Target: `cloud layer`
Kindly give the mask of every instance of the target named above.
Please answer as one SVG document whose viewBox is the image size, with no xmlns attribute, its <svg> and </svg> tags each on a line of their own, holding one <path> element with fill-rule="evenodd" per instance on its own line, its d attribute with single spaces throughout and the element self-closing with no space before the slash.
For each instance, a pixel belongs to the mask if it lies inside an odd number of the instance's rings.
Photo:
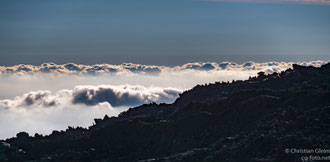
<svg viewBox="0 0 330 162">
<path fill-rule="evenodd" d="M 203 1 L 218 2 L 249 2 L 266 3 L 294 3 L 311 4 L 315 4 L 326 5 L 330 5 L 330 1 L 328 0 L 205 0 Z"/>
<path fill-rule="evenodd" d="M 110 116 L 117 115 L 131 107 L 145 103 L 155 102 L 160 103 L 169 103 L 174 101 L 178 97 L 178 93 L 191 88 L 197 84 L 203 84 L 218 81 L 246 80 L 250 76 L 255 76 L 260 71 L 264 71 L 270 73 L 282 71 L 292 67 L 294 63 L 310 66 L 320 66 L 330 61 L 313 61 L 309 62 L 266 62 L 262 63 L 250 62 L 239 64 L 232 62 L 220 62 L 222 63 L 208 62 L 189 63 L 182 65 L 173 67 L 144 65 L 128 63 L 119 65 L 102 64 L 92 65 L 83 65 L 71 63 L 60 65 L 52 63 L 46 63 L 39 66 L 27 65 L 17 65 L 8 67 L 0 66 L 0 127 L 3 131 L 0 132 L 0 139 L 15 136 L 16 132 L 25 131 L 31 134 L 36 133 L 49 134 L 53 130 L 62 130 L 70 126 L 81 126 L 86 127 L 92 124 L 94 118 L 100 118 L 107 114 Z"/>
<path fill-rule="evenodd" d="M 220 63 L 210 62 L 204 62 L 188 63 L 180 66 L 170 67 L 165 66 L 145 65 L 129 63 L 125 63 L 120 65 L 102 64 L 88 65 L 84 65 L 72 63 L 63 64 L 59 65 L 54 63 L 44 63 L 39 66 L 30 65 L 22 64 L 8 67 L 4 66 L 0 66 L 0 76 L 17 75 L 36 75 L 40 74 L 71 75 L 100 75 L 104 74 L 111 75 L 121 75 L 144 74 L 159 75 L 159 74 L 168 72 L 189 71 L 193 70 L 202 71 L 222 71 L 226 70 L 243 71 L 248 71 L 255 70 L 264 71 L 268 73 L 276 72 L 284 70 L 290 68 L 295 63 L 302 65 L 313 66 L 317 67 L 329 62 L 330 61 L 322 61 L 318 61 L 302 62 L 272 62 L 258 63 L 250 61 L 242 64 L 238 64 L 233 62 L 224 62 Z"/>
<path fill-rule="evenodd" d="M 121 112 L 129 109 L 125 107 L 111 108 L 108 103 L 103 103 L 98 105 L 93 106 L 77 105 L 60 105 L 49 107 L 43 107 L 41 108 L 35 105 L 31 105 L 27 107 L 23 107 L 6 109 L 0 109 L 0 127 L 2 131 L 0 133 L 0 139 L 4 139 L 6 138 L 13 137 L 19 132 L 23 131 L 27 132 L 32 135 L 35 133 L 44 134 L 44 135 L 49 134 L 54 130 L 65 130 L 69 126 L 74 126 L 87 127 L 93 124 L 93 118 L 103 118 L 106 113 L 109 116 L 116 116 Z"/>
<path fill-rule="evenodd" d="M 99 86 L 77 86 L 72 90 L 61 90 L 53 94 L 49 91 L 42 91 L 30 92 L 23 95 L 15 97 L 16 98 L 12 100 L 8 99 L 4 100 L 0 100 L 0 107 L 8 109 L 13 108 L 47 108 L 52 107 L 76 105 L 78 104 L 88 106 L 93 106 L 100 105 L 111 107 L 136 106 L 146 103 L 156 102 L 157 103 L 169 103 L 174 101 L 182 91 L 178 89 L 172 88 L 146 87 L 140 86 L 122 85 L 118 86 L 108 85 L 101 85 Z"/>
</svg>

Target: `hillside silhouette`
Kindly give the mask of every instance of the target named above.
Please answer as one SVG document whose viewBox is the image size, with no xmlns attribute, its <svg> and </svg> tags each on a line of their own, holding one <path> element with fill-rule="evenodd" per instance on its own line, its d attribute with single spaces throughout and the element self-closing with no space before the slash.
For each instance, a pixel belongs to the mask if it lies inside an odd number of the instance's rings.
<svg viewBox="0 0 330 162">
<path fill-rule="evenodd" d="M 266 75 L 261 71 L 257 77 L 252 77 L 244 81 L 220 82 L 204 85 L 198 85 L 189 91 L 183 92 L 173 104 L 161 104 L 151 103 L 132 108 L 116 117 L 110 117 L 106 116 L 102 119 L 95 119 L 95 124 L 86 129 L 79 127 L 75 128 L 70 127 L 65 131 L 55 131 L 46 137 L 35 133 L 33 137 L 24 132 L 18 133 L 16 137 L 0 142 L 0 161 L 26 161 L 30 160 L 61 161 L 134 161 L 147 162 L 184 161 L 189 162 L 212 161 L 216 162 L 221 161 L 301 161 L 302 154 L 286 153 L 286 149 L 303 149 L 330 148 L 330 63 L 318 68 L 293 65 L 293 69 L 289 69 L 283 72 Z"/>
</svg>

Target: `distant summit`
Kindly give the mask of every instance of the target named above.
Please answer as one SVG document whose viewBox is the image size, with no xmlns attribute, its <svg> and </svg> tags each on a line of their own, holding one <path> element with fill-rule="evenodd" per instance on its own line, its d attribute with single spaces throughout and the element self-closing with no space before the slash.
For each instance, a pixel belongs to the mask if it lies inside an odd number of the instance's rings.
<svg viewBox="0 0 330 162">
<path fill-rule="evenodd" d="M 106 116 L 102 119 L 95 119 L 95 124 L 86 129 L 69 127 L 66 131 L 54 131 L 50 136 L 34 135 L 33 137 L 24 132 L 18 133 L 16 137 L 0 142 L 0 161 L 27 161 L 31 160 L 62 161 L 136 161 L 144 162 L 173 161 L 199 162 L 206 161 L 301 161 L 302 156 L 315 156 L 312 152 L 294 153 L 296 149 L 330 149 L 330 64 L 323 65 L 319 68 L 302 66 L 294 64 L 293 68 L 283 72 L 270 74 L 259 73 L 257 77 L 253 77 L 245 81 L 237 80 L 230 82 L 220 82 L 204 85 L 198 85 L 191 90 L 182 93 L 178 99 L 172 104 L 160 104 L 152 103 L 132 108 L 116 117 L 110 117 Z"/>
</svg>

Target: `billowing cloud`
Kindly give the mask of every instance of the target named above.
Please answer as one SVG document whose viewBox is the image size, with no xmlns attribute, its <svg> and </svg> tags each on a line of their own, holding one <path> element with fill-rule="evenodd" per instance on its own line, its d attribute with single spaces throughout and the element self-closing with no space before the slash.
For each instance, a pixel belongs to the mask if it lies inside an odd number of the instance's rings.
<svg viewBox="0 0 330 162">
<path fill-rule="evenodd" d="M 295 63 L 302 65 L 309 65 L 318 67 L 330 61 L 318 61 L 302 62 L 272 62 L 258 63 L 250 61 L 242 64 L 238 64 L 233 62 L 224 62 L 220 63 L 210 62 L 206 62 L 188 63 L 183 65 L 172 67 L 163 66 L 147 65 L 136 64 L 130 63 L 125 63 L 118 65 L 105 64 L 85 65 L 78 64 L 72 63 L 63 64 L 59 65 L 54 63 L 44 63 L 39 66 L 29 65 L 22 64 L 8 67 L 4 66 L 0 66 L 0 74 L 3 76 L 15 74 L 20 76 L 25 75 L 52 74 L 59 75 L 92 75 L 92 76 L 105 74 L 108 75 L 124 75 L 145 74 L 158 75 L 162 73 L 194 70 L 199 71 L 222 71 L 226 70 L 243 71 L 248 71 L 255 70 L 264 71 L 268 73 L 276 72 L 284 70 L 291 67 Z"/>
<path fill-rule="evenodd" d="M 167 103 L 173 101 L 178 97 L 178 95 L 181 91 L 177 89 L 169 88 L 158 88 L 154 87 L 152 88 L 148 88 L 141 86 L 132 86 L 128 85 L 120 86 L 107 86 L 79 86 L 75 88 L 72 95 L 73 97 L 72 103 L 76 104 L 80 103 L 88 105 L 95 105 L 102 102 L 107 102 L 114 106 L 134 106 L 139 105 L 145 103 L 155 102 L 162 103 Z"/>
<path fill-rule="evenodd" d="M 24 96 L 18 97 L 17 97 L 13 100 L 5 99 L 7 100 L 0 100 L 0 107 L 8 108 L 17 107 L 27 107 L 32 106 L 49 107 L 58 105 L 59 103 L 56 96 L 52 96 L 50 91 L 38 91 L 36 92 L 32 92 L 22 95 Z"/>
<path fill-rule="evenodd" d="M 120 65 L 102 64 L 89 65 L 85 65 L 70 63 L 59 65 L 51 62 L 49 63 L 44 63 L 39 66 L 30 65 L 24 64 L 17 65 L 8 67 L 0 66 L 0 74 L 15 74 L 19 75 L 30 74 L 47 73 L 60 74 L 64 74 L 85 75 L 109 74 L 122 73 L 141 73 L 156 74 L 162 71 L 162 69 L 166 67 L 160 66 L 145 65 L 129 63 L 124 63 Z"/>
<path fill-rule="evenodd" d="M 99 86 L 78 86 L 71 90 L 61 90 L 52 95 L 50 91 L 42 91 L 30 92 L 23 95 L 15 97 L 16 98 L 12 100 L 8 99 L 4 100 L 0 100 L 0 107 L 7 108 L 27 108 L 27 109 L 32 107 L 45 108 L 61 106 L 65 106 L 67 107 L 73 104 L 82 104 L 88 106 L 102 105 L 107 104 L 114 107 L 127 106 L 137 106 L 146 103 L 156 102 L 157 103 L 169 103 L 174 101 L 182 91 L 178 89 L 172 88 L 146 87 L 141 86 L 121 85 L 117 86 L 109 85 L 101 85 Z"/>
<path fill-rule="evenodd" d="M 294 3 L 311 4 L 315 4 L 326 5 L 330 5 L 330 1 L 328 0 L 204 0 L 202 1 L 219 2 L 249 2 L 266 3 Z"/>
</svg>

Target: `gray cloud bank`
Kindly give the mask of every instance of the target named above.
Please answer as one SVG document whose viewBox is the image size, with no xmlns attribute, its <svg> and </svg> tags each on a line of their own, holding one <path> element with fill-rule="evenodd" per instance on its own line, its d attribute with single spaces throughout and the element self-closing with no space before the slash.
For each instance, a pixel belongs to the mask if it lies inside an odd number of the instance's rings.
<svg viewBox="0 0 330 162">
<path fill-rule="evenodd" d="M 71 75 L 100 75 L 104 74 L 117 75 L 142 74 L 148 74 L 157 75 L 168 72 L 189 71 L 195 70 L 198 71 L 229 71 L 227 70 L 236 71 L 264 71 L 268 73 L 278 72 L 292 67 L 292 64 L 298 64 L 308 66 L 314 66 L 318 67 L 329 62 L 329 61 L 325 61 L 317 60 L 319 61 L 301 62 L 272 62 L 258 63 L 250 61 L 242 64 L 238 64 L 233 62 L 224 62 L 220 63 L 210 62 L 203 62 L 189 63 L 179 66 L 172 67 L 151 65 L 145 65 L 129 63 L 126 63 L 118 65 L 104 64 L 86 65 L 71 63 L 63 64 L 59 65 L 54 63 L 43 63 L 42 65 L 38 66 L 23 64 L 12 66 L 0 66 L 0 76 L 13 75 L 36 75 L 40 74 Z"/>
<path fill-rule="evenodd" d="M 182 91 L 178 89 L 172 88 L 147 87 L 141 86 L 121 85 L 117 86 L 109 85 L 101 85 L 99 86 L 77 86 L 72 90 L 61 90 L 53 94 L 49 91 L 42 91 L 30 92 L 23 95 L 15 97 L 16 98 L 12 100 L 8 99 L 4 100 L 0 100 L 0 106 L 7 109 L 16 108 L 47 108 L 54 107 L 75 105 L 94 106 L 105 106 L 110 108 L 114 107 L 133 106 L 141 105 L 141 104 L 154 102 L 159 103 L 170 103 L 174 101 Z"/>
</svg>

